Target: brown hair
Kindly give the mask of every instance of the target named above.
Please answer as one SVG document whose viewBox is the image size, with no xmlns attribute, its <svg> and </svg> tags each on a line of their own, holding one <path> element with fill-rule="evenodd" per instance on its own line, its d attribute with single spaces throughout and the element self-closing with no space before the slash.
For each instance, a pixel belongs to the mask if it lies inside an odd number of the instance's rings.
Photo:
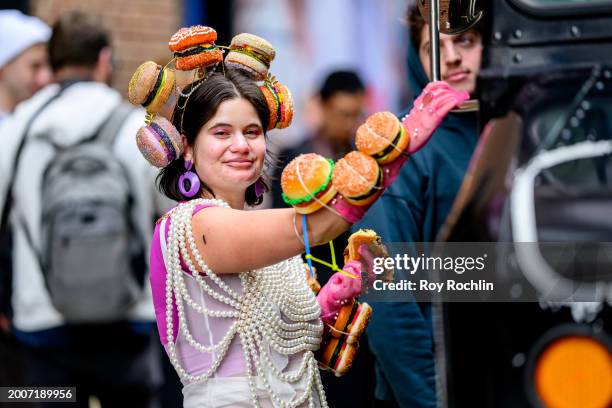
<svg viewBox="0 0 612 408">
<path fill-rule="evenodd" d="M 225 67 L 225 74 L 216 71 L 203 83 L 195 82 L 182 91 L 187 94 L 197 86 L 188 98 L 181 96 L 177 102 L 173 117 L 173 124 L 186 137 L 189 147 L 194 145 L 200 130 L 216 113 L 220 105 L 225 101 L 237 98 L 243 98 L 250 102 L 255 109 L 262 124 L 263 130 L 267 129 L 269 118 L 269 109 L 263 94 L 255 82 L 233 69 Z M 178 187 L 178 180 L 185 171 L 184 166 L 184 158 L 175 160 L 161 170 L 157 178 L 158 187 L 161 192 L 171 199 L 181 201 L 187 199 L 181 193 Z M 263 197 L 256 197 L 254 185 L 250 185 L 245 192 L 245 200 L 248 205 L 253 206 L 261 204 Z M 205 191 L 215 197 L 213 190 L 202 181 L 199 193 L 192 198 L 199 198 Z M 260 180 L 264 185 L 264 190 L 269 191 L 268 183 L 264 179 L 268 178 L 265 173 Z M 267 159 L 270 159 L 267 151 Z"/>
<path fill-rule="evenodd" d="M 413 42 L 413 46 L 417 49 L 419 49 L 421 44 L 421 35 L 423 27 L 427 24 L 425 20 L 421 15 L 416 2 L 414 5 L 408 8 L 407 15 L 407 20 L 409 28 L 410 33 L 410 37 Z"/>
<path fill-rule="evenodd" d="M 61 16 L 53 26 L 52 35 L 48 44 L 50 64 L 54 72 L 66 66 L 74 66 L 91 68 L 96 65 L 101 50 L 110 45 L 110 38 L 108 32 L 103 26 L 99 18 L 93 15 L 80 11 L 72 11 Z"/>
</svg>

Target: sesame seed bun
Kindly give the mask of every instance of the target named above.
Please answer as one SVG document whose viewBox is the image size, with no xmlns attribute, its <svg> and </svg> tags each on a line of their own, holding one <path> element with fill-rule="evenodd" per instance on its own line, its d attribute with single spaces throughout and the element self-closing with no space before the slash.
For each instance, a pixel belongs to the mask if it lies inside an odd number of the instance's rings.
<svg viewBox="0 0 612 408">
<path fill-rule="evenodd" d="M 296 211 L 303 214 L 308 214 L 316 211 L 329 202 L 337 193 L 337 191 L 331 182 L 331 176 L 333 169 L 333 164 L 328 160 L 317 154 L 311 153 L 298 156 L 289 163 L 285 168 L 281 176 L 281 185 L 284 201 L 295 207 Z"/>
<path fill-rule="evenodd" d="M 155 86 L 159 74 L 161 70 L 161 66 L 152 61 L 146 61 L 139 66 L 134 73 L 131 78 L 128 85 L 128 100 L 135 105 L 140 105 L 144 103 Z"/>
<path fill-rule="evenodd" d="M 361 206 L 372 203 L 382 192 L 382 173 L 376 160 L 364 153 L 358 151 L 354 151 L 349 153 L 343 158 L 338 161 L 335 166 L 332 178 L 332 182 L 340 194 L 351 204 Z"/>
<path fill-rule="evenodd" d="M 136 137 L 136 143 L 141 153 L 149 163 L 160 168 L 164 167 L 174 160 L 182 155 L 183 147 L 181 137 L 175 127 L 166 119 L 162 117 L 158 117 L 148 125 L 141 127 L 138 131 Z"/>
<path fill-rule="evenodd" d="M 178 30 L 171 38 L 169 42 L 169 49 L 173 52 L 180 52 L 192 47 L 202 44 L 209 43 L 214 43 L 217 39 L 217 33 L 213 28 L 205 26 L 197 25 L 196 26 L 184 27 Z"/>
<path fill-rule="evenodd" d="M 380 238 L 375 231 L 368 229 L 361 229 L 351 234 L 348 240 L 347 251 L 345 254 L 345 264 L 350 260 L 361 260 L 361 256 L 358 251 L 358 249 L 362 244 L 369 245 L 375 243 L 379 245 L 382 245 Z"/>
<path fill-rule="evenodd" d="M 262 38 L 253 34 L 247 33 L 242 33 L 233 37 L 229 47 L 232 49 L 243 49 L 252 50 L 259 56 L 263 63 L 269 67 L 270 63 L 275 57 L 275 50 L 269 42 Z"/>
<path fill-rule="evenodd" d="M 294 109 L 292 96 L 288 88 L 279 82 L 275 82 L 274 84 L 266 83 L 260 87 L 265 98 L 270 112 L 268 131 L 276 128 L 280 129 L 288 127 L 292 121 Z"/>
<path fill-rule="evenodd" d="M 358 348 L 356 344 L 348 344 L 340 339 L 332 338 L 325 346 L 324 350 L 322 351 L 320 361 L 324 368 L 331 369 L 337 377 L 343 376 L 350 368 L 357 354 Z"/>
<path fill-rule="evenodd" d="M 224 62 L 226 66 L 238 70 L 255 81 L 261 81 L 266 78 L 268 71 L 268 67 L 258 60 L 249 55 L 235 51 L 230 51 L 225 58 Z"/>
<path fill-rule="evenodd" d="M 144 106 L 148 113 L 158 113 L 168 101 L 171 94 L 174 89 L 175 81 L 175 74 L 173 70 L 164 68 L 152 61 L 147 61 L 138 67 L 132 77 L 128 85 L 128 99 L 132 104 Z"/>
<path fill-rule="evenodd" d="M 404 130 L 402 125 L 395 115 L 389 112 L 378 112 L 367 118 L 365 123 L 360 126 L 357 130 L 355 142 L 358 150 L 375 158 L 381 164 L 387 164 L 392 162 L 400 156 L 406 149 L 409 143 L 409 135 Z"/>
<path fill-rule="evenodd" d="M 223 61 L 223 54 L 221 50 L 216 48 L 208 50 L 203 49 L 199 52 L 195 54 L 182 57 L 176 56 L 175 65 L 178 70 L 184 71 L 188 71 L 199 68 L 206 68 L 214 65 L 222 61 Z"/>
<path fill-rule="evenodd" d="M 241 71 L 255 81 L 262 81 L 267 77 L 270 64 L 275 56 L 275 51 L 271 44 L 264 39 L 255 35 L 248 33 L 242 33 L 233 37 L 230 46 L 231 50 L 225 58 L 225 64 Z"/>
<path fill-rule="evenodd" d="M 330 335 L 320 354 L 320 361 L 323 366 L 332 370 L 338 377 L 344 375 L 350 369 L 358 351 L 359 343 L 359 338 L 366 328 L 372 313 L 371 307 L 366 303 L 353 302 L 342 307 L 340 311 L 333 330 L 330 331 Z"/>
</svg>

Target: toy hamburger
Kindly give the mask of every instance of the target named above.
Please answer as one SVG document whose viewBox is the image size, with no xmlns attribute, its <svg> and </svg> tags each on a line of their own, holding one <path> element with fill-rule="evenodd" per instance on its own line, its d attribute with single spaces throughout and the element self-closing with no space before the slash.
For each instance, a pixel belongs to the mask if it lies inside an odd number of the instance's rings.
<svg viewBox="0 0 612 408">
<path fill-rule="evenodd" d="M 285 202 L 294 207 L 299 214 L 309 214 L 318 210 L 326 204 L 338 193 L 331 181 L 334 166 L 332 161 L 314 153 L 299 155 L 287 165 L 283 171 L 281 178 L 282 195 Z"/>
<path fill-rule="evenodd" d="M 409 144 L 409 136 L 404 129 L 397 117 L 389 112 L 380 112 L 374 114 L 367 118 L 365 123 L 360 126 L 357 130 L 355 143 L 358 150 L 371 156 L 381 164 L 387 164 L 392 162 L 398 158 L 407 148 Z"/>
<path fill-rule="evenodd" d="M 358 249 L 363 245 L 366 246 L 372 257 L 379 258 L 385 258 L 389 257 L 387 249 L 380 238 L 375 231 L 368 229 L 360 229 L 350 235 L 347 246 L 343 252 L 345 264 L 352 260 L 364 261 Z M 362 273 L 365 274 L 366 279 L 365 292 L 373 284 L 374 279 L 379 279 L 385 282 L 392 282 L 394 275 L 394 268 L 383 267 L 383 272 L 377 276 L 371 271 L 367 269 L 371 267 L 367 263 L 367 259 L 366 262 L 362 262 Z"/>
<path fill-rule="evenodd" d="M 290 92 L 286 86 L 278 82 L 271 83 L 269 82 L 264 83 L 266 84 L 259 86 L 267 102 L 270 112 L 270 117 L 267 131 L 275 128 L 282 129 L 288 127 L 291 123 L 293 116 L 293 100 Z"/>
<path fill-rule="evenodd" d="M 359 344 L 358 341 L 368 324 L 372 311 L 371 307 L 366 303 L 361 303 L 355 301 L 346 305 L 341 308 L 335 323 L 333 329 L 329 329 L 329 337 L 320 352 L 319 361 L 323 367 L 327 368 L 333 371 L 337 377 L 344 375 L 350 368 L 357 353 Z"/>
<path fill-rule="evenodd" d="M 136 137 L 137 146 L 145 158 L 154 166 L 161 168 L 166 166 L 171 162 L 182 155 L 183 151 L 183 144 L 180 135 L 174 126 L 164 117 L 159 116 L 146 126 L 141 127 L 138 131 Z"/>
<path fill-rule="evenodd" d="M 364 206 L 372 203 L 381 194 L 383 190 L 382 186 L 383 174 L 376 160 L 364 153 L 357 151 L 353 151 L 348 154 L 337 162 L 334 168 L 332 179 L 333 184 L 341 195 L 351 204 L 359 206 Z"/>
<path fill-rule="evenodd" d="M 198 68 L 205 68 L 213 65 L 223 60 L 223 54 L 221 50 L 216 47 L 214 43 L 217 38 L 217 34 L 215 30 L 210 27 L 198 25 L 186 28 L 182 28 L 172 36 L 169 42 L 169 48 L 174 53 L 175 61 L 175 65 L 178 70 L 188 71 Z"/>
<path fill-rule="evenodd" d="M 148 113 L 156 113 L 161 110 L 169 99 L 175 84 L 175 75 L 173 70 L 164 68 L 152 61 L 147 61 L 139 66 L 134 73 L 128 84 L 128 100 L 135 105 L 141 105 L 146 108 Z"/>
<path fill-rule="evenodd" d="M 275 56 L 275 51 L 272 45 L 262 38 L 252 34 L 246 33 L 242 33 L 233 37 L 230 46 L 230 51 L 225 58 L 225 65 L 239 70 L 255 81 L 263 81 L 267 76 L 270 65 Z"/>
</svg>

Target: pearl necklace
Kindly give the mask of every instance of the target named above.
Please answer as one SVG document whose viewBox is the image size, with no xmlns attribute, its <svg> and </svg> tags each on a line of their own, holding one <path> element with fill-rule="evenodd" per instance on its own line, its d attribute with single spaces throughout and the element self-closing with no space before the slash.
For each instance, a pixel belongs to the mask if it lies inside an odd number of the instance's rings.
<svg viewBox="0 0 612 408">
<path fill-rule="evenodd" d="M 198 250 L 193 236 L 192 219 L 194 208 L 199 205 L 230 208 L 226 202 L 216 199 L 198 199 L 179 204 L 168 214 L 171 221 L 167 239 L 166 322 L 169 358 L 181 379 L 191 382 L 204 382 L 217 371 L 226 354 L 233 339 L 238 335 L 241 340 L 252 404 L 259 407 L 254 378 L 255 372 L 261 378 L 264 388 L 276 407 L 297 407 L 307 403 L 308 407 L 314 407 L 313 390 L 317 393 L 321 406 L 328 407 L 313 352 L 319 348 L 323 329 L 319 306 L 305 279 L 301 259 L 296 257 L 268 267 L 239 274 L 243 292 L 240 296 L 207 266 Z M 195 376 L 185 370 L 178 359 L 173 332 L 173 296 L 175 300 L 179 329 L 190 346 L 203 353 L 214 353 L 214 359 L 209 370 L 203 374 Z M 195 340 L 190 330 L 185 311 L 186 307 L 193 309 L 198 315 L 229 319 L 233 319 L 233 323 L 218 344 L 204 345 Z M 209 309 L 194 301 L 188 292 L 185 282 L 185 273 L 180 265 L 182 258 L 201 291 L 231 307 L 230 311 Z M 283 401 L 273 389 L 268 379 L 269 374 L 281 381 L 294 384 L 300 382 L 305 384 L 305 391 L 291 401 Z M 301 362 L 298 369 L 292 372 L 284 372 L 273 363 L 269 350 L 289 357 L 302 352 Z M 209 278 L 219 289 L 214 288 L 203 279 L 202 274 Z M 192 254 L 195 264 L 189 254 L 187 247 Z"/>
</svg>

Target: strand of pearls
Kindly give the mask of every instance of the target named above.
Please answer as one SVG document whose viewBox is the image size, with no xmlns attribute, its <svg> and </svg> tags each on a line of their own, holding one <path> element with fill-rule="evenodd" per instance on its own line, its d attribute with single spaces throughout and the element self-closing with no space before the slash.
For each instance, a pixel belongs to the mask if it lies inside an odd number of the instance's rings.
<svg viewBox="0 0 612 408">
<path fill-rule="evenodd" d="M 304 277 L 301 259 L 296 257 L 272 266 L 238 274 L 243 288 L 241 296 L 206 265 L 197 248 L 193 233 L 192 218 L 196 205 L 230 207 L 221 200 L 198 199 L 179 204 L 169 215 L 171 222 L 168 233 L 167 248 L 168 258 L 166 284 L 166 323 L 169 358 L 181 379 L 191 382 L 205 381 L 216 372 L 236 335 L 240 336 L 252 403 L 256 407 L 260 407 L 255 379 L 255 371 L 261 379 L 264 389 L 276 406 L 284 407 L 315 406 L 315 392 L 322 407 L 327 407 L 316 360 L 312 351 L 318 349 L 324 325 L 319 318 L 320 308 Z M 195 340 L 191 332 L 186 312 L 188 307 L 199 315 L 235 319 L 218 344 L 204 345 Z M 203 374 L 195 376 L 187 372 L 182 366 L 177 354 L 174 332 L 173 310 L 175 304 L 178 316 L 178 327 L 187 344 L 202 353 L 216 353 L 209 370 Z M 194 301 L 189 293 L 185 279 L 195 279 L 201 291 L 229 306 L 232 310 L 211 310 Z M 283 401 L 274 390 L 268 379 L 269 374 L 282 382 L 306 384 L 303 393 L 290 401 Z M 274 364 L 270 352 L 301 358 L 298 370 L 285 372 Z M 181 263 L 182 258 L 190 273 L 183 271 Z M 203 275 L 217 286 L 218 290 L 205 281 Z"/>
<path fill-rule="evenodd" d="M 167 270 L 166 283 L 166 324 L 168 344 L 168 352 L 170 360 L 181 378 L 190 382 L 207 380 L 217 370 L 228 350 L 236 330 L 233 326 L 219 343 L 210 347 L 204 346 L 193 339 L 188 327 L 184 312 L 183 295 L 187 293 L 184 284 L 184 273 L 181 267 L 179 254 L 181 243 L 181 237 L 184 237 L 184 223 L 174 221 L 182 218 L 185 208 L 180 208 L 173 212 L 171 217 L 173 221 L 168 232 L 168 251 L 171 265 L 166 265 Z M 177 356 L 174 337 L 173 306 L 173 296 L 175 300 L 179 319 L 179 327 L 181 332 L 192 346 L 202 352 L 218 352 L 217 356 L 208 371 L 198 376 L 191 375 L 183 368 Z"/>
</svg>

